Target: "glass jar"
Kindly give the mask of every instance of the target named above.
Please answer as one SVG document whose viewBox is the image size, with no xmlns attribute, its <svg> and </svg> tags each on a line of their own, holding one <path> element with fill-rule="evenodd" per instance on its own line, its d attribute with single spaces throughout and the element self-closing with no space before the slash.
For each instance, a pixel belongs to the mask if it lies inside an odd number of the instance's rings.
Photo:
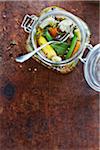
<svg viewBox="0 0 100 150">
<path fill-rule="evenodd" d="M 93 53 L 95 55 L 95 57 L 97 60 L 97 56 L 94 53 L 95 52 L 98 50 L 99 56 L 98 60 L 99 58 L 100 60 L 100 44 L 99 44 L 93 48 L 91 44 L 89 44 L 90 42 L 90 31 L 86 23 L 78 17 L 69 12 L 68 12 L 61 8 L 55 7 L 57 6 L 53 6 L 47 8 L 42 11 L 39 17 L 32 15 L 31 16 L 27 15 L 25 16 L 21 26 L 23 27 L 25 31 L 29 33 L 29 36 L 26 43 L 26 47 L 28 51 L 32 51 L 37 48 L 37 46 L 35 40 L 36 29 L 41 22 L 48 17 L 52 15 L 52 16 L 56 16 L 57 15 L 66 17 L 70 19 L 77 25 L 80 30 L 81 34 L 81 45 L 77 53 L 72 57 L 66 60 L 65 60 L 58 62 L 54 62 L 48 59 L 43 55 L 39 52 L 38 52 L 33 56 L 33 60 L 34 59 L 43 65 L 50 69 L 52 69 L 64 74 L 64 73 L 68 73 L 72 71 L 76 66 L 79 60 L 81 60 L 81 62 L 85 63 L 84 68 L 84 72 L 86 80 L 91 87 L 97 91 L 100 91 L 100 82 L 97 78 L 96 72 L 100 69 L 100 65 L 100 61 L 98 61 L 96 60 L 95 65 L 94 67 L 94 64 L 95 63 L 89 63 L 92 61 L 90 57 L 93 57 Z M 86 48 L 87 48 L 92 51 L 88 52 L 91 53 L 86 58 L 82 58 L 84 52 Z M 97 69 L 93 69 L 95 67 L 96 68 L 96 62 L 99 64 L 97 68 L 99 68 L 99 69 L 95 70 Z M 94 78 L 96 78 L 95 80 L 94 82 Z M 90 65 L 92 64 L 92 66 Z M 92 69 L 90 69 L 91 67 Z M 94 72 L 96 73 L 93 73 Z"/>
</svg>

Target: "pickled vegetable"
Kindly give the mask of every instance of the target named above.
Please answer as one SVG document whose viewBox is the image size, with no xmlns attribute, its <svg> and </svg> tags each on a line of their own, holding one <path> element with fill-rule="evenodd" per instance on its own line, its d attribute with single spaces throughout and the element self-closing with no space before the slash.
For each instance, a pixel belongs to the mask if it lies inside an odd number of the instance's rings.
<svg viewBox="0 0 100 150">
<path fill-rule="evenodd" d="M 68 46 L 69 45 L 65 42 L 61 43 L 59 43 L 51 44 L 54 49 L 59 56 L 63 56 L 66 51 L 67 53 L 68 48 L 67 50 Z"/>
<path fill-rule="evenodd" d="M 50 33 L 53 37 L 56 37 L 58 33 L 57 28 L 56 26 L 55 28 L 51 28 L 49 29 Z"/>
<path fill-rule="evenodd" d="M 81 34 L 79 29 L 78 28 L 74 30 L 74 33 L 77 37 L 80 42 L 81 40 Z"/>
<path fill-rule="evenodd" d="M 56 25 L 58 21 L 53 18 L 54 17 L 50 17 L 44 20 L 43 21 L 40 25 L 40 29 L 41 28 L 43 29 L 49 25 L 51 26 L 55 26 Z"/>
<path fill-rule="evenodd" d="M 57 55 L 53 48 L 49 45 L 48 45 L 42 49 L 44 53 L 47 57 L 48 59 L 52 59 L 53 56 L 57 56 Z M 47 40 L 42 36 L 40 36 L 38 40 L 38 43 L 40 46 L 46 44 L 47 42 Z"/>
<path fill-rule="evenodd" d="M 50 41 L 58 41 L 52 44 L 48 45 L 42 49 L 43 52 L 45 57 L 46 57 L 54 62 L 59 62 L 63 60 L 69 59 L 75 55 L 78 51 L 81 45 L 81 33 L 77 25 L 69 18 L 62 16 L 52 16 L 51 14 L 51 16 L 43 20 L 39 26 L 38 26 L 36 34 L 36 38 L 37 46 L 40 46 L 45 44 Z"/>
<path fill-rule="evenodd" d="M 74 36 L 71 43 L 69 50 L 65 58 L 68 59 L 70 58 L 75 47 L 77 40 L 77 36 L 75 34 Z"/>
<path fill-rule="evenodd" d="M 47 29 L 44 33 L 44 35 L 48 41 L 54 40 L 53 39 L 53 38 L 50 34 L 48 30 Z"/>
<path fill-rule="evenodd" d="M 62 60 L 61 57 L 57 56 L 53 56 L 52 59 L 53 62 L 60 62 Z"/>
<path fill-rule="evenodd" d="M 80 44 L 80 41 L 77 41 L 76 45 L 73 51 L 72 56 L 79 50 L 81 42 Z"/>
</svg>

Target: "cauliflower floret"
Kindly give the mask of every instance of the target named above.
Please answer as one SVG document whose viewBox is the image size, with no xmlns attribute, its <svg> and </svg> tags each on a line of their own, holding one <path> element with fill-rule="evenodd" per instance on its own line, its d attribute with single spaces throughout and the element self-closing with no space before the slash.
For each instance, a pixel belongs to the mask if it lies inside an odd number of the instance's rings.
<svg viewBox="0 0 100 150">
<path fill-rule="evenodd" d="M 54 26 L 59 22 L 52 17 L 50 17 L 46 19 L 40 24 L 40 28 L 44 29 L 45 27 L 49 25 Z"/>
<path fill-rule="evenodd" d="M 53 56 L 52 59 L 53 62 L 58 62 L 62 61 L 61 57 L 59 56 Z"/>
<path fill-rule="evenodd" d="M 73 25 L 73 21 L 69 19 L 64 19 L 66 20 L 61 21 L 58 26 L 59 26 L 60 30 L 63 32 L 70 33 L 71 31 L 71 25 Z"/>
</svg>

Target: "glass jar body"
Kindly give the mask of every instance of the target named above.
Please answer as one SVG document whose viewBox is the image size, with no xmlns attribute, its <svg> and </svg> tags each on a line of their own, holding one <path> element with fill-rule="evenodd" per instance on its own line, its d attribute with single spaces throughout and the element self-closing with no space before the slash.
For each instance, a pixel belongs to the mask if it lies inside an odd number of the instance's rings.
<svg viewBox="0 0 100 150">
<path fill-rule="evenodd" d="M 85 41 L 83 46 L 82 47 L 81 53 L 71 60 L 61 64 L 55 64 L 51 63 L 47 60 L 43 59 L 43 57 L 40 57 L 42 56 L 38 53 L 33 56 L 33 60 L 34 59 L 43 65 L 50 69 L 52 69 L 62 73 L 68 73 L 72 71 L 76 66 L 79 61 L 79 60 L 82 56 L 87 46 L 87 45 L 90 41 L 90 31 L 87 25 L 84 21 L 79 18 L 75 16 L 77 20 L 77 21 L 81 22 L 81 24 L 85 34 Z M 30 33 L 27 41 L 26 47 L 28 51 L 31 51 L 36 48 L 36 45 L 34 41 L 33 43 L 33 38 L 30 37 L 33 37 L 34 34 Z M 50 7 L 43 10 L 40 16 L 44 15 L 50 11 L 52 11 L 52 8 L 57 8 L 55 9 L 62 11 L 60 10 L 64 11 L 62 9 L 54 6 L 55 7 Z"/>
</svg>

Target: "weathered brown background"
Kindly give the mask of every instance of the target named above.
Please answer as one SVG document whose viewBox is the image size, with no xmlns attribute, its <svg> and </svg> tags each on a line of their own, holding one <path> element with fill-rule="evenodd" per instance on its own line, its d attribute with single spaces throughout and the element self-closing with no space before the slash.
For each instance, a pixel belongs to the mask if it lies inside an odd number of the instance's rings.
<svg viewBox="0 0 100 150">
<path fill-rule="evenodd" d="M 99 94 L 91 89 L 87 84 L 84 78 L 83 68 L 83 64 L 79 63 L 76 69 L 71 73 L 67 75 L 63 75 L 59 74 L 47 69 L 33 60 L 31 59 L 21 65 L 15 62 L 16 56 L 22 53 L 26 53 L 25 46 L 25 42 L 28 36 L 28 34 L 24 32 L 20 25 L 22 21 L 25 14 L 34 14 L 38 15 L 42 9 L 48 6 L 55 5 L 62 7 L 76 15 L 80 17 L 85 21 L 86 21 L 90 28 L 92 33 L 91 42 L 94 45 L 99 42 L 99 8 L 98 3 L 84 2 L 74 2 L 64 1 L 66 2 L 34 1 L 15 2 L 0 2 L 0 150 L 99 150 L 99 143 L 98 133 L 99 121 L 98 117 L 99 109 Z M 16 41 L 15 45 L 13 45 L 12 41 Z"/>
</svg>

